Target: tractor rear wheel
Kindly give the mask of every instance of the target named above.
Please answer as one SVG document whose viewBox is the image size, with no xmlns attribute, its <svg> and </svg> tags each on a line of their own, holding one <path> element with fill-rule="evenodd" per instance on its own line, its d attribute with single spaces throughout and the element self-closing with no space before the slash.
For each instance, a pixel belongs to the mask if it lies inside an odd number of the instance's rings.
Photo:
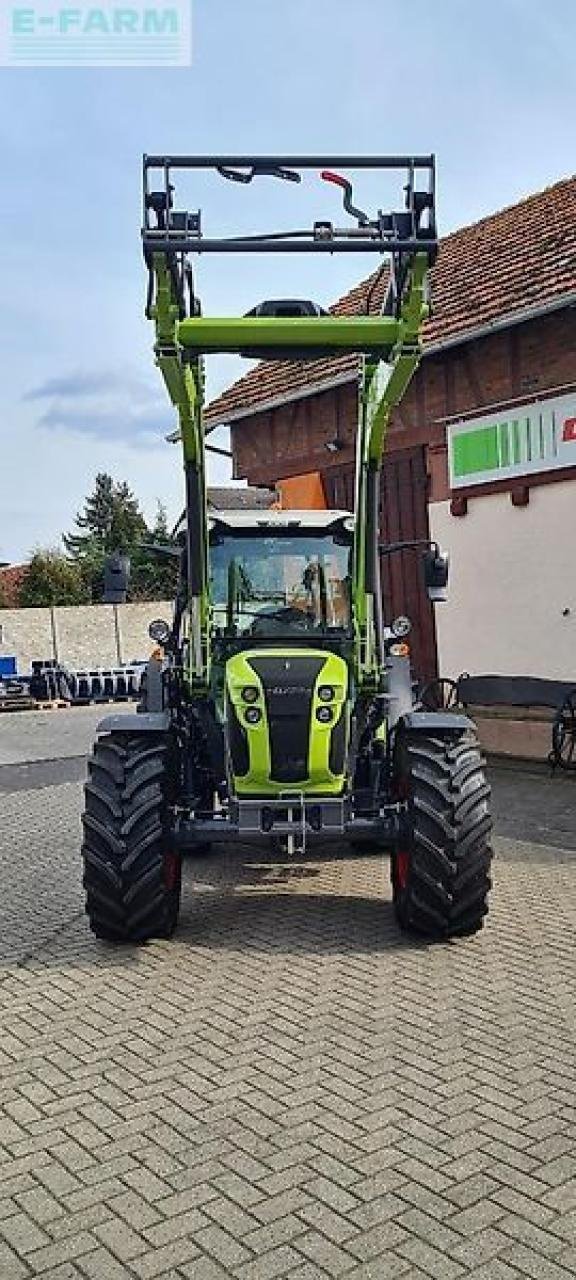
<svg viewBox="0 0 576 1280">
<path fill-rule="evenodd" d="M 85 790 L 83 855 L 87 913 L 92 931 L 103 940 L 132 942 L 171 935 L 177 923 L 181 890 L 181 856 L 173 847 L 170 830 L 168 794 L 169 776 L 168 743 L 164 735 L 132 734 L 115 731 L 97 740 L 89 764 L 89 775 Z"/>
<path fill-rule="evenodd" d="M 473 934 L 481 928 L 487 911 L 491 858 L 490 836 L 492 825 L 489 805 L 490 791 L 478 742 L 473 732 L 435 737 L 405 732 L 400 734 L 396 750 L 396 785 L 398 798 L 407 802 L 399 838 L 391 859 L 391 872 L 395 913 L 402 929 L 435 938 L 444 938 Z"/>
</svg>

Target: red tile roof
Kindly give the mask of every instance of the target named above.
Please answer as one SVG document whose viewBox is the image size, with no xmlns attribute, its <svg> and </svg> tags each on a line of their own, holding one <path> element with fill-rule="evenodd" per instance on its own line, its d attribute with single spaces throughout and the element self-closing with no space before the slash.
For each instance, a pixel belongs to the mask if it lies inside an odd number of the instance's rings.
<svg viewBox="0 0 576 1280">
<path fill-rule="evenodd" d="M 28 565 L 12 565 L 0 568 L 0 607 L 11 608 L 16 608 L 19 604 L 19 595 L 21 587 L 28 571 Z"/>
<path fill-rule="evenodd" d="M 277 499 L 275 490 L 251 486 L 224 486 L 220 487 L 209 487 L 207 493 L 208 507 L 217 510 L 253 510 L 270 508 Z"/>
<path fill-rule="evenodd" d="M 449 340 L 463 340 L 478 329 L 513 319 L 527 310 L 554 305 L 555 301 L 576 293 L 576 177 L 571 177 L 469 226 L 457 230 L 441 240 L 438 259 L 431 273 L 432 315 L 423 328 L 424 349 Z M 260 409 L 276 399 L 293 398 L 334 379 L 352 379 L 357 367 L 357 359 L 353 354 L 308 361 L 266 361 L 257 365 L 209 405 L 205 416 L 212 425 Z M 337 314 L 353 314 L 365 311 L 367 293 L 377 273 L 360 283 L 331 308 Z M 379 310 L 386 284 L 384 277 L 376 283 L 370 302 L 370 311 Z"/>
</svg>

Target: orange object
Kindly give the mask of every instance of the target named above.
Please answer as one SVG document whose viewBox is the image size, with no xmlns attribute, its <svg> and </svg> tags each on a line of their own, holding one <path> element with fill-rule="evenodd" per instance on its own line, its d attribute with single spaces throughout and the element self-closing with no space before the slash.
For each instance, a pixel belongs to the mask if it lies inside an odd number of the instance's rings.
<svg viewBox="0 0 576 1280">
<path fill-rule="evenodd" d="M 276 487 L 280 498 L 279 506 L 281 510 L 327 510 L 327 504 L 322 479 L 319 472 L 313 472 L 302 475 L 291 477 L 277 481 Z"/>
</svg>

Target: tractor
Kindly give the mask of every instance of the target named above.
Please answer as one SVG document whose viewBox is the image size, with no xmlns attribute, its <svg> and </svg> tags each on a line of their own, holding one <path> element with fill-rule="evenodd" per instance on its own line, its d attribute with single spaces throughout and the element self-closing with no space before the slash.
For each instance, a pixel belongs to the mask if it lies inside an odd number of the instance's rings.
<svg viewBox="0 0 576 1280">
<path fill-rule="evenodd" d="M 147 315 L 155 326 L 155 357 L 177 417 L 183 456 L 185 507 L 178 538 L 179 580 L 172 620 L 152 622 L 149 634 L 158 648 L 148 664 L 143 698 L 135 713 L 110 714 L 100 725 L 89 765 L 83 817 L 84 882 L 89 923 L 97 937 L 118 943 L 171 936 L 179 918 L 182 861 L 185 853 L 258 841 L 290 858 L 320 841 L 332 852 L 390 856 L 393 907 L 400 929 L 434 940 L 474 934 L 484 923 L 490 886 L 490 793 L 474 723 L 458 710 L 426 710 L 409 667 L 409 619 L 383 617 L 381 564 L 407 544 L 381 545 L 379 529 L 381 474 L 388 424 L 420 360 L 422 325 L 429 312 L 429 272 L 437 253 L 434 156 L 365 157 L 144 156 L 142 242 L 148 277 Z M 353 352 L 359 362 L 354 511 L 276 509 L 208 511 L 206 489 L 207 428 L 203 416 L 205 356 L 227 352 L 265 360 L 307 360 Z M 264 300 L 241 318 L 203 316 L 192 263 L 198 255 L 373 252 L 380 259 L 374 279 L 386 282 L 381 312 L 350 316 L 328 313 L 306 298 Z M 233 235 L 205 234 L 201 213 L 175 207 L 175 174 L 206 171 L 242 185 L 269 179 L 298 183 L 311 173 L 342 189 L 346 222 L 341 227 L 323 219 L 304 229 Z M 355 205 L 352 183 L 340 170 L 403 175 L 403 194 L 397 211 L 369 214 Z M 448 559 L 434 543 L 423 546 L 423 587 L 433 599 L 445 596 Z"/>
</svg>

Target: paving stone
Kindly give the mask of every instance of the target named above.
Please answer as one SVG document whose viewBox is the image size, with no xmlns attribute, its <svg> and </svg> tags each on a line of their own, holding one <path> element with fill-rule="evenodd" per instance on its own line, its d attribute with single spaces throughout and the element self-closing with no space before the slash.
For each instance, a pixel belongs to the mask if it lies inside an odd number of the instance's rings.
<svg viewBox="0 0 576 1280">
<path fill-rule="evenodd" d="M 38 1227 L 34 1220 L 24 1213 L 16 1213 L 0 1222 L 0 1234 L 11 1248 L 19 1255 L 25 1255 L 50 1243 L 50 1237 Z"/>
<path fill-rule="evenodd" d="M 398 1253 L 405 1259 L 419 1268 L 435 1280 L 455 1280 L 459 1277 L 464 1275 L 463 1267 L 419 1238 L 414 1237 L 405 1241 L 398 1249 Z"/>
<path fill-rule="evenodd" d="M 65 1211 L 62 1205 L 52 1196 L 41 1187 L 37 1187 L 29 1191 L 23 1192 L 16 1197 L 20 1207 L 40 1225 L 48 1223 L 64 1215 Z"/>
<path fill-rule="evenodd" d="M 216 1225 L 212 1225 L 199 1232 L 196 1239 L 201 1250 L 212 1256 L 222 1265 L 230 1269 L 250 1260 L 250 1255 L 247 1249 L 229 1233 Z"/>
<path fill-rule="evenodd" d="M 296 1276 L 300 1276 L 301 1255 L 288 1245 L 282 1245 L 237 1268 L 235 1274 L 239 1280 L 273 1280 L 291 1274 L 296 1280 Z"/>
<path fill-rule="evenodd" d="M 127 1272 L 124 1263 L 119 1261 L 114 1255 L 104 1248 L 98 1248 L 91 1253 L 85 1254 L 79 1261 L 79 1269 L 82 1275 L 88 1277 L 88 1280 L 127 1280 Z"/>
<path fill-rule="evenodd" d="M 490 1263 L 500 1255 L 504 1254 L 508 1248 L 508 1237 L 497 1228 L 488 1227 L 478 1233 L 470 1236 L 450 1250 L 450 1256 L 467 1267 L 473 1267 L 485 1263 Z"/>
<path fill-rule="evenodd" d="M 516 1245 L 502 1256 L 502 1260 L 517 1268 L 521 1275 L 530 1277 L 530 1280 L 573 1280 L 574 1273 L 555 1261 L 545 1258 L 539 1253 L 522 1245 Z"/>
<path fill-rule="evenodd" d="M 120 1260 L 127 1263 L 145 1251 L 146 1243 L 142 1236 L 133 1230 L 126 1222 L 119 1218 L 112 1216 L 94 1228 L 94 1233 L 100 1242 L 104 1245 Z"/>
<path fill-rule="evenodd" d="M 427 948 L 400 938 L 390 912 L 388 883 L 381 859 L 312 851 L 289 865 L 269 849 L 218 852 L 185 862 L 182 919 L 174 940 L 125 949 L 102 946 L 91 936 L 83 916 L 78 857 L 79 787 L 67 785 L 3 796 L 0 860 L 0 963 L 0 1280 L 261 1280 L 327 1280 L 566 1280 L 576 1274 L 576 1065 L 571 987 L 576 919 L 575 830 L 568 850 L 500 838 L 490 922 L 478 938 Z M 546 780 L 542 804 L 555 794 L 557 783 Z"/>
<path fill-rule="evenodd" d="M 37 1274 L 56 1266 L 63 1262 L 73 1261 L 86 1253 L 93 1251 L 95 1242 L 93 1236 L 87 1232 L 83 1232 L 58 1242 L 41 1248 L 28 1255 L 27 1262 Z"/>
<path fill-rule="evenodd" d="M 317 1231 L 308 1231 L 297 1240 L 297 1247 L 299 1251 L 331 1276 L 336 1277 L 351 1269 L 353 1258 L 350 1253 L 346 1252 Z"/>
<path fill-rule="evenodd" d="M 19 1258 L 7 1244 L 0 1242 L 0 1275 L 3 1280 L 23 1280 L 30 1275 L 28 1268 L 21 1258 Z"/>
<path fill-rule="evenodd" d="M 300 1211 L 300 1215 L 291 1214 L 275 1219 L 243 1237 L 244 1245 L 258 1255 L 290 1242 L 302 1234 L 306 1229 L 307 1220 Z M 321 1205 L 316 1207 L 321 1210 L 325 1207 Z"/>
</svg>

